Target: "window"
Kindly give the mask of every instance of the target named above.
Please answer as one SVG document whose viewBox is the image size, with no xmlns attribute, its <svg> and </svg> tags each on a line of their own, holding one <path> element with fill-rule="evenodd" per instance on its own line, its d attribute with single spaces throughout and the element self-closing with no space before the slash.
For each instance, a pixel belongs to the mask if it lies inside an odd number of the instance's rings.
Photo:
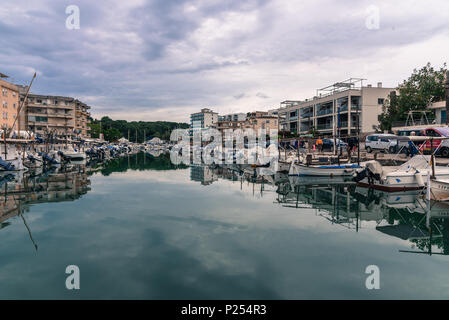
<svg viewBox="0 0 449 320">
<path fill-rule="evenodd" d="M 427 130 L 426 135 L 430 137 L 441 137 L 441 135 L 439 133 L 432 129 L 428 129 L 430 130 Z"/>
<path fill-rule="evenodd" d="M 381 105 L 385 104 L 384 103 L 384 98 L 379 98 L 378 100 L 378 104 Z"/>
<path fill-rule="evenodd" d="M 16 103 L 14 103 L 13 106 L 14 109 L 16 109 Z"/>
<path fill-rule="evenodd" d="M 7 89 L 2 89 L 2 92 L 3 96 L 7 97 L 7 93 L 8 93 Z"/>
<path fill-rule="evenodd" d="M 8 107 L 8 103 L 5 101 L 3 101 L 3 108 L 7 108 Z"/>
</svg>

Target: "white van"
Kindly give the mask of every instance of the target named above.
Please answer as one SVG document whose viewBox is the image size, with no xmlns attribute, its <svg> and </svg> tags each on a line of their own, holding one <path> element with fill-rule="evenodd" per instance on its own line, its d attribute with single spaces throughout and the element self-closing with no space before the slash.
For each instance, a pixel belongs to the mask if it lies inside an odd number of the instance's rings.
<svg viewBox="0 0 449 320">
<path fill-rule="evenodd" d="M 408 143 L 409 139 L 406 137 L 402 137 L 390 134 L 373 134 L 367 136 L 365 142 L 365 148 L 366 152 L 370 153 L 374 150 L 382 150 L 391 153 L 397 153 L 402 146 L 406 147 Z"/>
</svg>

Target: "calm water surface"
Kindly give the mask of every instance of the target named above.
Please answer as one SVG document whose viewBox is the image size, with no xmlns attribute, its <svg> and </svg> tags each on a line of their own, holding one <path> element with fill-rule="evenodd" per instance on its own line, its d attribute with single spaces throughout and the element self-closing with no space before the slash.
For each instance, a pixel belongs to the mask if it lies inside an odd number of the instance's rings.
<svg viewBox="0 0 449 320">
<path fill-rule="evenodd" d="M 444 204 L 434 205 L 430 219 L 431 233 L 426 225 L 425 203 L 415 194 L 384 194 L 338 184 L 330 185 L 316 181 L 297 181 L 284 176 L 263 178 L 220 168 L 174 167 L 167 156 L 156 158 L 140 155 L 114 161 L 93 171 L 84 167 L 78 167 L 37 177 L 10 181 L 0 186 L 0 298 L 6 299 L 328 299 L 449 298 L 449 219 L 445 219 L 447 211 Z M 376 264 L 380 270 L 380 290 L 366 290 L 365 267 Z M 67 290 L 65 268 L 69 265 L 78 265 L 81 275 L 80 290 Z"/>
</svg>

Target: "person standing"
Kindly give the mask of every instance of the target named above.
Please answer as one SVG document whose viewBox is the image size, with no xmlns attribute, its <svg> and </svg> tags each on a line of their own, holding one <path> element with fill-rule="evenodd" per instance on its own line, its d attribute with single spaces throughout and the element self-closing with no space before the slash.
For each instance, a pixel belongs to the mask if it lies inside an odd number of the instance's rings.
<svg viewBox="0 0 449 320">
<path fill-rule="evenodd" d="M 321 138 L 322 137 L 319 137 L 316 142 L 317 147 L 319 152 L 322 152 L 323 146 L 323 142 Z"/>
</svg>

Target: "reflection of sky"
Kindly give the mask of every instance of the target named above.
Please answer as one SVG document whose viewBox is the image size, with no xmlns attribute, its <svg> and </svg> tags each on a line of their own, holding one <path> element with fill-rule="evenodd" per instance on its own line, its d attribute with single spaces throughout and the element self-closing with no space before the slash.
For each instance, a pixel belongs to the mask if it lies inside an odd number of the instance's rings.
<svg viewBox="0 0 449 320">
<path fill-rule="evenodd" d="M 96 175 L 91 178 L 92 191 L 74 202 L 50 203 L 33 206 L 25 216 L 40 250 L 36 253 L 20 217 L 11 219 L 12 224 L 0 230 L 0 298 L 127 298 L 148 299 L 243 298 L 248 299 L 343 298 L 448 298 L 448 257 L 398 253 L 398 249 L 410 249 L 410 243 L 382 234 L 369 225 L 358 233 L 330 223 L 318 215 L 315 209 L 285 208 L 274 202 L 276 194 L 267 190 L 260 196 L 260 185 L 252 184 L 219 180 L 208 187 L 189 180 L 189 169 L 174 171 L 154 171 L 115 173 L 107 177 Z M 65 267 L 70 264 L 79 265 L 81 272 L 81 290 L 76 292 L 65 290 Z M 365 267 L 371 264 L 379 265 L 381 273 L 381 291 L 368 291 L 365 287 Z"/>
</svg>

